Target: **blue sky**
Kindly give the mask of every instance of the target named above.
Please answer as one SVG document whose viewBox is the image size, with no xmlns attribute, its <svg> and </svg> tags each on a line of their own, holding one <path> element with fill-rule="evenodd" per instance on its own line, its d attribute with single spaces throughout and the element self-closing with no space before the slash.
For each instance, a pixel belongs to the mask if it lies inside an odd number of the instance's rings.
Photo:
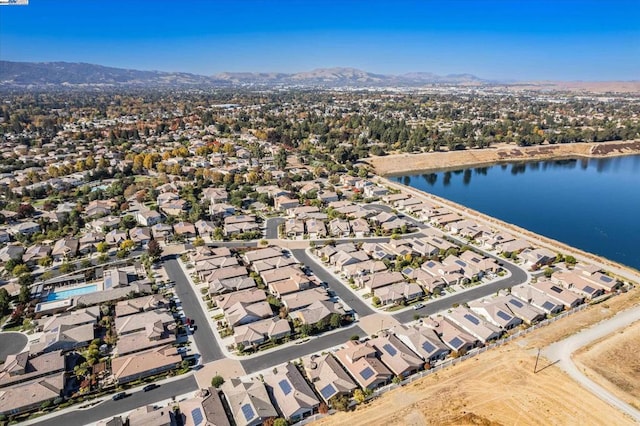
<svg viewBox="0 0 640 426">
<path fill-rule="evenodd" d="M 386 1 L 240 0 L 222 1 L 31 0 L 29 6 L 0 6 L 0 58 L 4 60 L 85 62 L 127 68 L 190 72 L 208 75 L 224 71 L 270 71 L 293 72 L 322 67 L 347 66 L 380 73 L 427 71 L 440 74 L 471 73 L 485 78 L 527 80 L 534 79 L 579 80 L 640 80 L 640 0 L 617 1 L 533 0 L 474 1 L 470 0 L 414 1 L 390 0 Z"/>
</svg>

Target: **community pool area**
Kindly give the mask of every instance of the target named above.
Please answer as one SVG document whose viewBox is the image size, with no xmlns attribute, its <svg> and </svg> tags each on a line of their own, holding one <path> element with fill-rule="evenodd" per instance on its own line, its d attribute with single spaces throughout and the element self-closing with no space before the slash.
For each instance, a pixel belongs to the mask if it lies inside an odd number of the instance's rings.
<svg viewBox="0 0 640 426">
<path fill-rule="evenodd" d="M 72 298 L 72 297 L 86 294 L 96 292 L 97 290 L 97 284 L 85 286 L 69 288 L 69 289 L 60 290 L 52 291 L 47 295 L 44 301 L 49 302 L 66 299 Z"/>
</svg>

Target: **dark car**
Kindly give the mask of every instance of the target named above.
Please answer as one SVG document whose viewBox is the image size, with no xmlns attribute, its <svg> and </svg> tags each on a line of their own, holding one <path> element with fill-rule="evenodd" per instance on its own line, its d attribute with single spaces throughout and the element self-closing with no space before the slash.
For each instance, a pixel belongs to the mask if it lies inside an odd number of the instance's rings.
<svg viewBox="0 0 640 426">
<path fill-rule="evenodd" d="M 113 394 L 112 400 L 116 401 L 122 399 L 126 398 L 127 394 L 126 392 L 120 392 L 114 395 Z"/>
<path fill-rule="evenodd" d="M 156 389 L 156 388 L 160 386 L 156 384 L 149 384 L 143 387 L 143 391 L 146 392 Z"/>
</svg>

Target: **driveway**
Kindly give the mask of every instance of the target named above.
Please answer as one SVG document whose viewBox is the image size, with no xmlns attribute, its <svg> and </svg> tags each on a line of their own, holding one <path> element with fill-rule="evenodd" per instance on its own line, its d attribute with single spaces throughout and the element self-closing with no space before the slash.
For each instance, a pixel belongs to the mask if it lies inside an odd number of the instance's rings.
<svg viewBox="0 0 640 426">
<path fill-rule="evenodd" d="M 547 347 L 541 351 L 550 362 L 554 363 L 589 391 L 604 401 L 632 417 L 636 422 L 640 422 L 640 411 L 621 400 L 585 376 L 576 366 L 573 362 L 571 357 L 574 352 L 590 343 L 613 333 L 637 321 L 640 321 L 640 310 L 636 307 L 619 313 L 610 319 L 601 322 L 595 325 Z"/>
<path fill-rule="evenodd" d="M 8 355 L 16 354 L 20 352 L 26 346 L 28 339 L 24 334 L 16 332 L 2 332 L 0 335 L 0 361 L 4 362 Z"/>
<path fill-rule="evenodd" d="M 278 229 L 279 225 L 285 222 L 285 218 L 279 217 L 269 218 L 266 221 L 266 239 L 278 239 Z"/>
</svg>

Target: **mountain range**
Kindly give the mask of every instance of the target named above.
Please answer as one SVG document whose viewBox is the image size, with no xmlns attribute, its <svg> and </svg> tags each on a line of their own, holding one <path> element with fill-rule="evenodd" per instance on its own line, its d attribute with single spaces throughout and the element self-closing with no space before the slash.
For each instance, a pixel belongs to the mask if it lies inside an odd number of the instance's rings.
<svg viewBox="0 0 640 426">
<path fill-rule="evenodd" d="M 22 62 L 0 61 L 0 87 L 72 87 L 95 86 L 115 87 L 124 86 L 155 87 L 205 87 L 228 86 L 297 86 L 320 87 L 352 87 L 375 86 L 379 87 L 402 86 L 413 86 L 429 84 L 480 84 L 488 82 L 470 74 L 456 74 L 441 76 L 426 72 L 417 72 L 398 75 L 386 75 L 372 73 L 352 68 L 323 68 L 305 72 L 291 73 L 278 73 L 226 72 L 208 76 L 179 72 L 144 71 L 129 69 L 124 69 L 84 63 L 52 62 Z"/>
</svg>

